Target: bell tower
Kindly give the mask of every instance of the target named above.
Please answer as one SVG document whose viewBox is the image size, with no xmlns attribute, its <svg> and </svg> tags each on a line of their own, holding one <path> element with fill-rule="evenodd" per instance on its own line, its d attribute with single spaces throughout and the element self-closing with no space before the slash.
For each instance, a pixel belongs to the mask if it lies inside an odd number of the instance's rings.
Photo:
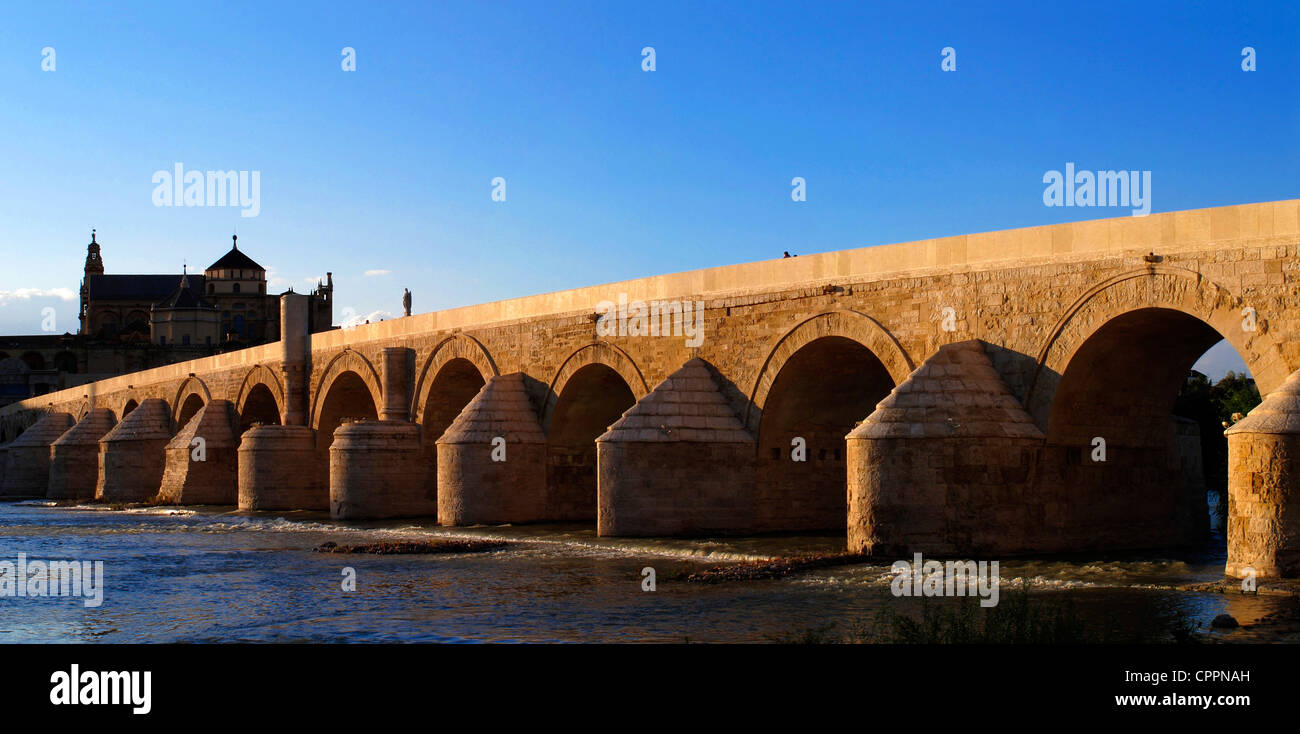
<svg viewBox="0 0 1300 734">
<path fill-rule="evenodd" d="M 101 249 L 96 240 L 96 230 L 92 228 L 92 240 L 87 249 L 87 255 L 85 263 L 84 272 L 87 275 L 92 274 L 104 274 L 104 267 L 101 255 Z"/>
<path fill-rule="evenodd" d="M 83 279 L 80 288 L 80 310 L 79 314 L 80 326 L 80 333 L 85 334 L 91 333 L 88 321 L 89 315 L 89 278 L 93 275 L 103 275 L 104 269 L 100 246 L 96 240 L 96 231 L 92 228 L 92 240 L 87 247 L 87 254 L 84 267 Z"/>
</svg>

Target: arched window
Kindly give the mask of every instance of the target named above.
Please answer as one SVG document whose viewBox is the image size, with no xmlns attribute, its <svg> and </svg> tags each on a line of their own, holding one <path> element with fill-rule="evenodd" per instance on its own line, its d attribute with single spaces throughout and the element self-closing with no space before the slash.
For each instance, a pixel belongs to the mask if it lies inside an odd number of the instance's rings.
<svg viewBox="0 0 1300 734">
<path fill-rule="evenodd" d="M 101 337 L 111 337 L 116 335 L 118 331 L 118 320 L 116 314 L 109 312 L 99 314 L 96 318 L 97 326 L 96 330 Z"/>
<path fill-rule="evenodd" d="M 55 358 L 55 369 L 61 372 L 75 374 L 78 368 L 78 361 L 76 356 L 73 352 L 67 351 L 58 353 Z"/>
</svg>

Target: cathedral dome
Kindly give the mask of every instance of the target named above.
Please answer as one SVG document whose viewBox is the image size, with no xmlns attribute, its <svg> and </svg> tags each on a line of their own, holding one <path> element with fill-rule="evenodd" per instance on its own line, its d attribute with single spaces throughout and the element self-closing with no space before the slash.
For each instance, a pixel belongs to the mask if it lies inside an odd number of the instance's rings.
<svg viewBox="0 0 1300 734">
<path fill-rule="evenodd" d="M 216 270 L 249 270 L 264 271 L 265 269 L 237 248 L 237 236 L 232 236 L 232 249 L 205 270 L 209 273 Z"/>
</svg>

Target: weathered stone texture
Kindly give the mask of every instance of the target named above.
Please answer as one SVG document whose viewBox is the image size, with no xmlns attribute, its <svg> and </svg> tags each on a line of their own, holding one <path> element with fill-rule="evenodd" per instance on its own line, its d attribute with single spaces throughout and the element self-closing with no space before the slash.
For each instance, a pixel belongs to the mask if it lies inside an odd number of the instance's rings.
<svg viewBox="0 0 1300 734">
<path fill-rule="evenodd" d="M 158 495 L 159 501 L 175 504 L 205 504 L 232 505 L 237 503 L 238 491 L 238 439 L 233 431 L 236 419 L 233 405 L 227 400 L 214 399 L 204 405 L 170 441 L 165 448 L 165 469 Z M 201 439 L 201 446 L 196 442 Z"/>
<path fill-rule="evenodd" d="M 880 403 L 875 411 L 846 437 L 848 456 L 848 539 L 850 551 L 884 555 L 1024 552 L 1047 542 L 1044 509 L 1032 492 L 1033 470 L 1043 435 L 991 365 L 981 341 L 972 340 L 943 346 Z"/>
<path fill-rule="evenodd" d="M 117 424 L 112 412 L 106 409 L 96 409 L 90 411 L 72 428 L 51 444 L 49 477 L 47 497 L 54 500 L 91 499 L 95 496 L 99 473 L 100 440 Z"/>
<path fill-rule="evenodd" d="M 537 522 L 546 519 L 546 440 L 526 391 L 522 372 L 492 377 L 437 440 L 437 490 L 439 523 L 448 526 Z"/>
<path fill-rule="evenodd" d="M 600 536 L 675 535 L 754 531 L 754 439 L 745 429 L 726 400 L 707 362 L 694 357 L 639 401 L 597 439 L 599 482 L 597 528 Z"/>
<path fill-rule="evenodd" d="M 336 519 L 373 519 L 393 517 L 435 516 L 437 512 L 437 496 L 431 490 L 425 457 L 421 447 L 419 426 L 406 421 L 383 420 L 347 422 L 337 429 L 330 450 L 330 513 Z"/>
<path fill-rule="evenodd" d="M 1249 415 L 1226 430 L 1229 447 L 1229 497 L 1228 538 L 1229 548 L 1226 573 L 1242 577 L 1252 568 L 1258 576 L 1300 576 L 1300 371 L 1296 371 L 1279 389 L 1269 394 Z"/>
<path fill-rule="evenodd" d="M 154 499 L 159 490 L 166 463 L 165 449 L 171 438 L 171 419 L 166 401 L 156 398 L 145 399 L 100 440 L 99 473 L 95 497 L 106 502 L 142 502 Z"/>
<path fill-rule="evenodd" d="M 329 508 L 329 493 L 327 471 L 317 448 L 315 432 L 304 426 L 258 425 L 245 432 L 238 449 L 238 509 L 243 510 L 324 510 Z"/>
<path fill-rule="evenodd" d="M 5 473 L 0 488 L 0 499 L 12 499 L 45 497 L 48 489 L 50 461 L 50 445 L 73 426 L 73 419 L 70 414 L 61 412 L 49 412 L 8 445 Z"/>
</svg>

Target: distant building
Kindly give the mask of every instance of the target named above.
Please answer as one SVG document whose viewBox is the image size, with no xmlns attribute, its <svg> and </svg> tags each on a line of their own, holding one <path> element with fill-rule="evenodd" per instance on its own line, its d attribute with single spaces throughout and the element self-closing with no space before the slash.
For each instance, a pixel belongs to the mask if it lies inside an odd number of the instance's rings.
<svg viewBox="0 0 1300 734">
<path fill-rule="evenodd" d="M 177 275 L 105 275 L 101 249 L 92 231 L 92 241 L 89 245 L 81 289 L 80 334 L 100 340 L 138 341 L 140 336 L 157 345 L 176 344 L 176 337 L 155 328 L 156 307 L 178 295 Z M 232 249 L 207 268 L 202 276 L 185 274 L 189 290 L 200 295 L 197 301 L 218 311 L 218 336 L 212 342 L 232 342 L 244 347 L 279 340 L 279 294 L 267 294 L 266 270 L 237 247 L 237 236 L 232 238 Z M 327 283 L 320 283 L 311 293 L 310 319 L 313 333 L 331 328 L 333 295 L 332 273 L 327 273 Z M 168 324 L 174 320 L 175 313 L 166 317 Z"/>
<path fill-rule="evenodd" d="M 223 331 L 220 310 L 203 297 L 201 287 L 197 291 L 192 285 L 189 275 L 184 273 L 176 289 L 167 298 L 153 306 L 150 313 L 150 341 L 160 346 L 175 345 L 183 346 L 200 345 L 209 346 L 219 343 Z"/>
<path fill-rule="evenodd" d="M 279 340 L 279 295 L 267 293 L 266 270 L 237 247 L 237 238 L 232 236 L 232 248 L 201 274 L 106 274 L 101 247 L 93 230 L 80 289 L 79 333 L 0 336 L 0 406 L 26 398 L 104 378 Z M 332 329 L 333 291 L 332 273 L 327 273 L 326 280 L 310 292 L 309 326 L 312 333 Z"/>
</svg>

